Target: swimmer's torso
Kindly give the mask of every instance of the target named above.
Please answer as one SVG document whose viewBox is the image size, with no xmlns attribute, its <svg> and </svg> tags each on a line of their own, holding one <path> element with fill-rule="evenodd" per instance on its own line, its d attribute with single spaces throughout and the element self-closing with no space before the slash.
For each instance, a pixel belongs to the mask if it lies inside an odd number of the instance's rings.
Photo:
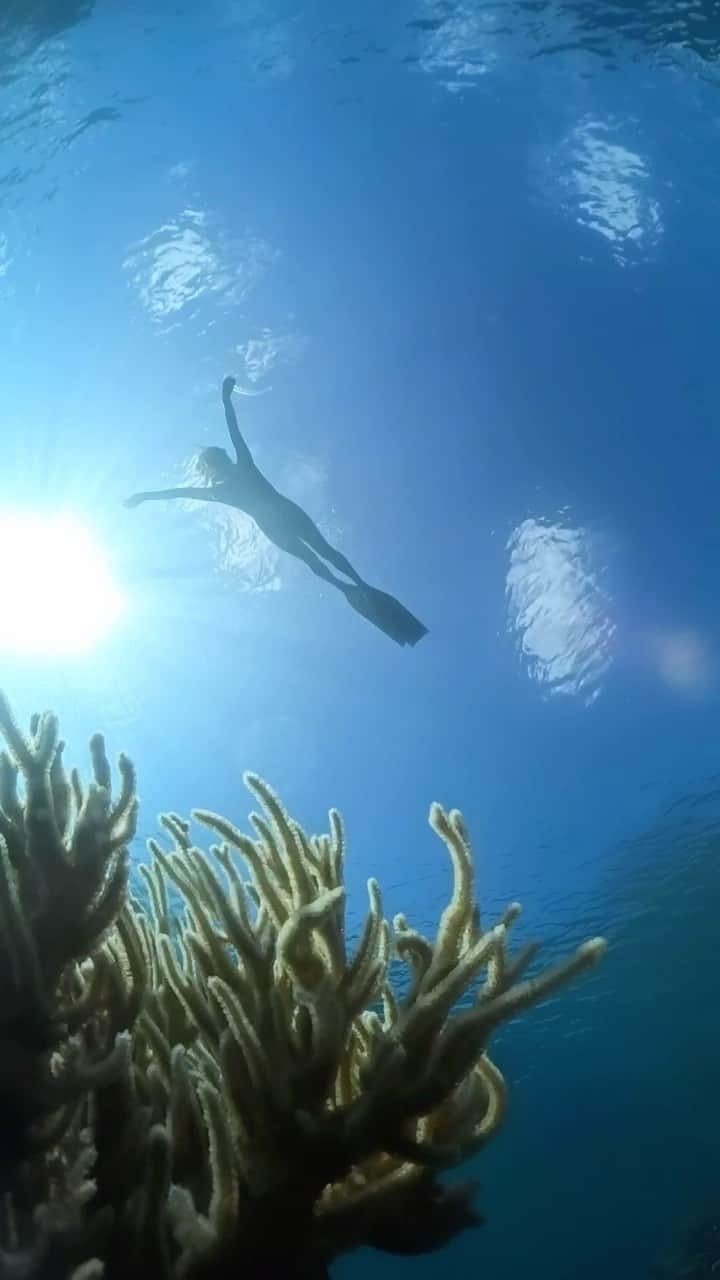
<svg viewBox="0 0 720 1280">
<path fill-rule="evenodd" d="M 210 486 L 214 500 L 236 508 L 255 518 L 260 518 L 285 500 L 254 464 L 250 466 L 235 466 L 234 474 L 230 478 Z"/>
</svg>

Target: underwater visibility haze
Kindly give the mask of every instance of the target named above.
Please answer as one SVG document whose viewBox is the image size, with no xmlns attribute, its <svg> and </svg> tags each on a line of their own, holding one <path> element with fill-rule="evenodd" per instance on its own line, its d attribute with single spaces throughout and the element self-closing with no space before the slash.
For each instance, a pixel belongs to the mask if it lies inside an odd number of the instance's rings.
<svg viewBox="0 0 720 1280">
<path fill-rule="evenodd" d="M 720 1270 L 720 611 L 717 606 L 719 433 L 720 6 L 717 1 L 371 0 L 5 0 L 0 9 L 0 566 L 0 1183 L 0 1279 L 64 1280 L 140 1273 L 165 1278 L 485 1275 L 496 1280 L 704 1280 Z"/>
</svg>

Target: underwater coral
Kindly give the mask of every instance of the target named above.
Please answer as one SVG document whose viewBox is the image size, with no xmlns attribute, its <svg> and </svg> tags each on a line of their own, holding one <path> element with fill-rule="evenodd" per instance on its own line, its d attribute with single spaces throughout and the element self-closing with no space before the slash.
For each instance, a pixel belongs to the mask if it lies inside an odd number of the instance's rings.
<svg viewBox="0 0 720 1280">
<path fill-rule="evenodd" d="M 661 1260 L 652 1267 L 650 1274 L 657 1280 L 707 1280 L 720 1274 L 720 1207 L 716 1201 L 712 1206 L 708 1207 L 688 1224 L 672 1248 L 666 1251 Z"/>
<path fill-rule="evenodd" d="M 506 936 L 520 909 L 514 904 L 493 928 L 480 923 L 470 842 L 460 814 L 433 805 L 429 820 L 452 860 L 453 888 L 433 939 L 421 935 L 401 916 L 385 920 L 379 886 L 370 880 L 368 913 L 356 947 L 347 947 L 344 880 L 345 836 L 340 816 L 331 810 L 329 835 L 308 837 L 264 781 L 249 773 L 244 780 L 262 809 L 251 815 L 252 838 L 218 815 L 198 809 L 191 816 L 220 840 L 207 853 L 192 842 L 190 823 L 171 813 L 160 818 L 170 847 L 151 839 L 142 901 L 128 890 L 128 849 L 138 817 L 134 770 L 121 755 L 119 795 L 112 799 L 111 772 L 101 736 L 91 739 L 93 782 L 84 787 L 77 772 L 66 775 L 55 716 L 36 717 L 25 737 L 0 695 L 0 728 L 8 749 L 0 755 L 0 1092 L 2 1211 L 0 1219 L 0 1279 L 54 1280 L 127 1277 L 130 1269 L 157 1277 L 219 1280 L 227 1275 L 322 1279 L 338 1256 L 361 1245 L 402 1254 L 430 1251 L 479 1221 L 470 1185 L 441 1183 L 439 1173 L 468 1159 L 496 1134 L 504 1116 L 506 1084 L 486 1052 L 493 1030 L 595 964 L 605 946 L 600 938 L 587 942 L 559 965 L 527 978 L 535 947 L 510 955 Z M 405 965 L 410 982 L 392 982 L 391 963 Z"/>
</svg>

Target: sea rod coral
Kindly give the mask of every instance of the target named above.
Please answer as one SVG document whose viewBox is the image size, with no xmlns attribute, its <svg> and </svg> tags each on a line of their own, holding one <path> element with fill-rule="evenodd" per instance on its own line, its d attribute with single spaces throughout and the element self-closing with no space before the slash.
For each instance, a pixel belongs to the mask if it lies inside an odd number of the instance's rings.
<svg viewBox="0 0 720 1280">
<path fill-rule="evenodd" d="M 323 1280 L 335 1258 L 363 1244 L 396 1253 L 428 1252 L 477 1221 L 469 1185 L 441 1183 L 437 1174 L 475 1154 L 498 1130 L 506 1107 L 504 1077 L 486 1054 L 493 1030 L 593 965 L 604 948 L 601 939 L 589 940 L 560 965 L 526 977 L 535 948 L 509 955 L 507 937 L 517 905 L 490 929 L 481 927 L 469 838 L 459 813 L 433 805 L 429 821 L 450 855 L 454 884 L 433 940 L 422 935 L 401 916 L 385 920 L 379 886 L 370 880 L 368 913 L 356 946 L 348 947 L 344 882 L 345 836 L 340 816 L 331 810 L 329 835 L 308 837 L 264 781 L 249 773 L 244 780 L 261 807 L 251 815 L 252 837 L 218 815 L 197 809 L 191 817 L 219 840 L 207 853 L 193 843 L 190 823 L 171 813 L 160 819 L 171 847 L 152 839 L 137 898 L 126 893 L 127 844 L 134 835 L 137 805 L 132 767 L 120 757 L 121 791 L 114 802 L 102 738 L 91 740 L 94 782 L 85 790 L 76 772 L 66 778 L 54 716 L 38 717 L 25 737 L 0 698 L 0 728 L 8 748 L 0 758 L 0 991 L 0 1120 L 13 1141 L 2 1146 L 3 1211 L 0 1221 L 0 1280 L 126 1279 L 129 1267 L 160 1280 L 271 1276 Z M 394 983 L 394 962 L 406 966 L 409 982 Z"/>
</svg>

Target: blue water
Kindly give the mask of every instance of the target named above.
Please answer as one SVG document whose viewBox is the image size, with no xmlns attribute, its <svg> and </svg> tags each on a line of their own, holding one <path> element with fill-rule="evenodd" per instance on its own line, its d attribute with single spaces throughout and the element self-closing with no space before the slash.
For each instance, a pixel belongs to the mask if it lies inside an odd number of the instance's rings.
<svg viewBox="0 0 720 1280">
<path fill-rule="evenodd" d="M 525 903 L 524 930 L 547 938 L 549 955 L 599 931 L 613 944 L 599 973 L 502 1034 L 493 1053 L 512 1086 L 510 1119 L 476 1167 L 487 1225 L 433 1257 L 404 1260 L 361 1254 L 337 1266 L 337 1275 L 640 1278 L 718 1194 L 718 997 L 720 616 L 717 603 L 720 368 L 718 357 L 719 65 L 706 50 L 669 48 L 664 33 L 618 27 L 599 36 L 586 5 L 545 8 L 399 0 L 397 5 L 211 0 L 202 5 L 128 0 L 25 4 L 0 13 L 0 334 L 2 338 L 1 509 L 73 513 L 94 535 L 127 606 L 119 621 L 82 654 L 3 652 L 0 679 L 20 715 L 51 705 L 76 761 L 96 727 L 138 763 L 144 838 L 160 810 L 207 806 L 244 819 L 243 768 L 265 774 L 308 828 L 321 829 L 328 805 L 342 809 L 350 832 L 349 894 L 359 916 L 368 874 L 387 887 L 387 907 L 430 929 L 447 891 L 448 869 L 424 818 L 431 799 L 461 808 L 474 837 L 487 916 L 515 897 Z M 275 553 L 244 519 L 168 504 L 123 510 L 128 493 L 184 483 L 196 448 L 226 441 L 219 386 L 226 373 L 238 377 L 237 414 L 257 461 L 374 583 L 398 595 L 431 629 L 415 650 L 397 648 L 298 563 Z M 42 625 L 52 635 L 94 602 L 81 573 L 67 562 L 64 593 Z M 2 611 L 23 614 L 29 578 L 3 594 Z M 4 547 L 5 573 L 19 548 Z"/>
</svg>

